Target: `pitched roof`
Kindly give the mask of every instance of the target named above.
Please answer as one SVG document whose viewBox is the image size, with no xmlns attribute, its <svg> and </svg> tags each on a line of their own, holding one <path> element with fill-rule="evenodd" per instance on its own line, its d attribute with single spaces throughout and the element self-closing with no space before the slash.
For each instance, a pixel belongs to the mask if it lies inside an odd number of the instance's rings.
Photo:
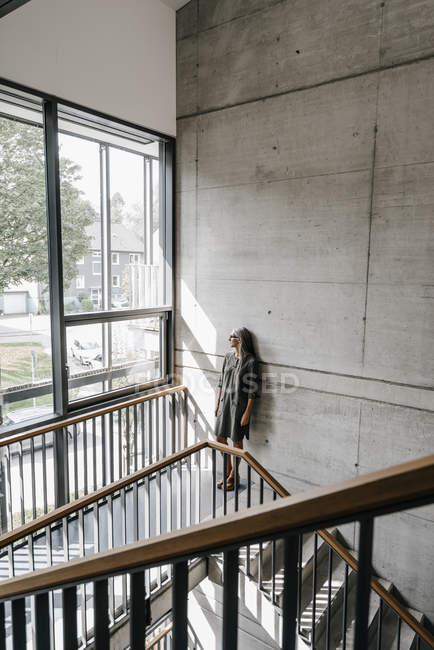
<svg viewBox="0 0 434 650">
<path fill-rule="evenodd" d="M 114 252 L 126 252 L 139 253 L 144 251 L 144 245 L 141 233 L 140 235 L 135 231 L 119 223 L 111 223 L 111 250 Z M 101 221 L 95 221 L 87 227 L 87 233 L 91 238 L 90 248 L 94 250 L 101 250 Z"/>
</svg>

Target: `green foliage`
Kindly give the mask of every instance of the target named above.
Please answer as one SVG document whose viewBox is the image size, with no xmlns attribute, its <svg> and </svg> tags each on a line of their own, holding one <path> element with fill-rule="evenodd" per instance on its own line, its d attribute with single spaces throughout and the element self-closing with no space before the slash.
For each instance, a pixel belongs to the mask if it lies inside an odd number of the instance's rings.
<svg viewBox="0 0 434 650">
<path fill-rule="evenodd" d="M 81 301 L 81 310 L 84 312 L 88 312 L 93 311 L 94 307 L 92 300 L 91 300 L 87 298 Z"/>
<path fill-rule="evenodd" d="M 16 285 L 24 281 L 37 281 L 48 287 L 47 232 L 44 149 L 44 141 L 42 129 L 31 125 L 20 123 L 10 119 L 0 118 L 0 230 L 1 234 L 0 253 L 0 293 L 10 285 Z M 82 198 L 82 193 L 75 185 L 80 178 L 80 167 L 65 158 L 60 158 L 59 165 L 60 169 L 63 251 L 64 281 L 65 288 L 69 287 L 76 274 L 76 263 L 88 250 L 90 242 L 85 229 L 95 218 L 95 213 L 89 202 Z"/>
</svg>

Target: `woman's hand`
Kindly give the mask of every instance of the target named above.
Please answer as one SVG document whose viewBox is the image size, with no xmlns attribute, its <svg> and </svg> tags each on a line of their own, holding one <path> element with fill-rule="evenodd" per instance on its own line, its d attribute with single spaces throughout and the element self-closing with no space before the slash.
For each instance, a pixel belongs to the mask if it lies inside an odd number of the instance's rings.
<svg viewBox="0 0 434 650">
<path fill-rule="evenodd" d="M 241 426 L 245 426 L 249 424 L 250 416 L 250 411 L 249 413 L 247 409 L 243 414 L 241 418 L 241 423 L 240 421 Z"/>
</svg>

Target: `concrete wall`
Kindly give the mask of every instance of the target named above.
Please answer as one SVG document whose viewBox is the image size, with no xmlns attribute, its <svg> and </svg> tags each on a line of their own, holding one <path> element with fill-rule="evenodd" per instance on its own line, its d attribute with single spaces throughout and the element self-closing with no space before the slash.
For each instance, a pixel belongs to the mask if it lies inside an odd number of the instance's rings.
<svg viewBox="0 0 434 650">
<path fill-rule="evenodd" d="M 157 0 L 74 0 L 33 0 L 0 20 L 0 76 L 28 86 L 138 124 L 173 135 L 176 131 L 175 104 L 175 12 Z"/>
<path fill-rule="evenodd" d="M 272 374 L 255 413 L 248 449 L 293 492 L 340 480 L 434 452 L 434 115 L 434 14 L 431 0 L 302 1 L 294 0 L 193 0 L 177 13 L 177 101 L 178 123 L 177 228 L 177 366 L 196 400 L 191 436 L 212 436 L 214 391 L 230 330 L 242 324 L 254 331 L 264 372 Z M 375 559 L 377 572 L 393 580 L 412 605 L 434 618 L 434 509 L 426 508 L 377 521 Z"/>
</svg>

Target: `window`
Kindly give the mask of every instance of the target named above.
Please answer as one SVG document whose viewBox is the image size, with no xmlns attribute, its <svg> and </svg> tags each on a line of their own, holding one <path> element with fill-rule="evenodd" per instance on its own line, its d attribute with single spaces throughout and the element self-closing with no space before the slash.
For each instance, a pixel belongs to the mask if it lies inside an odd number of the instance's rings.
<svg viewBox="0 0 434 650">
<path fill-rule="evenodd" d="M 20 320 L 21 339 L 9 342 L 4 325 L 0 320 L 0 425 L 4 431 L 30 419 L 44 420 L 52 413 L 59 415 L 94 402 L 130 393 L 168 381 L 173 353 L 170 342 L 173 325 L 172 298 L 172 160 L 173 140 L 123 122 L 63 103 L 50 96 L 3 82 L 0 87 L 0 213 L 7 211 L 16 220 L 32 212 L 32 233 L 13 244 L 16 264 L 0 287 L 0 309 Z M 58 232 L 60 223 L 63 241 L 62 256 L 49 255 L 47 240 Z M 50 148 L 45 149 L 47 135 L 59 144 L 59 166 Z M 55 340 L 50 347 L 52 321 Z M 25 254 L 19 255 L 20 246 L 26 248 Z"/>
</svg>

